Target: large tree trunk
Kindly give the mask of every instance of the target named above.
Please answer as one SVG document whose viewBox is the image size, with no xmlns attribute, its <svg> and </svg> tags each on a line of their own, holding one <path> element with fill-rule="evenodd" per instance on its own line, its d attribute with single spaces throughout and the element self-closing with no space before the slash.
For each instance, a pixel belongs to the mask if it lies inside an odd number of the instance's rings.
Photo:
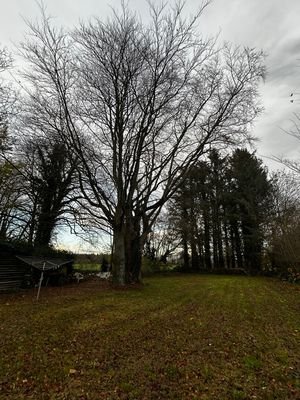
<svg viewBox="0 0 300 400">
<path fill-rule="evenodd" d="M 50 243 L 52 237 L 53 231 L 56 225 L 56 218 L 49 213 L 45 212 L 44 212 L 39 216 L 38 221 L 37 228 L 35 237 L 34 244 L 37 247 L 48 247 Z"/>
<path fill-rule="evenodd" d="M 56 225 L 57 221 L 59 208 L 56 207 L 54 196 L 54 190 L 55 189 L 51 188 L 50 192 L 45 194 L 43 200 L 42 198 L 41 204 L 40 211 L 36 212 L 37 216 L 37 222 L 35 238 L 34 242 L 34 246 L 43 248 L 48 247 L 51 241 L 52 235 Z"/>
<path fill-rule="evenodd" d="M 126 263 L 125 240 L 125 231 L 124 226 L 114 228 L 113 235 L 113 247 L 112 264 L 113 284 L 118 286 L 122 286 L 127 283 L 126 278 Z"/>
<path fill-rule="evenodd" d="M 130 215 L 126 215 L 125 222 L 118 229 L 114 229 L 112 265 L 113 269 L 113 283 L 116 285 L 123 285 L 141 282 L 142 255 L 142 251 L 144 244 L 144 240 L 147 236 L 141 234 L 141 222 L 140 217 Z"/>
<path fill-rule="evenodd" d="M 140 219 L 137 217 L 133 217 L 128 220 L 127 218 L 125 241 L 126 247 L 125 251 L 126 261 L 126 281 L 129 283 L 136 283 L 140 282 L 141 277 L 142 257 L 142 250 L 143 246 L 140 229 Z"/>
</svg>

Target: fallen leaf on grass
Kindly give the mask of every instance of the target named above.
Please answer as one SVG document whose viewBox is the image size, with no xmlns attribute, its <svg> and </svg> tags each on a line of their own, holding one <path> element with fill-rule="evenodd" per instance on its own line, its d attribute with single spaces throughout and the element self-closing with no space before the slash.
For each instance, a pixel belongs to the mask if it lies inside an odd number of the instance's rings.
<svg viewBox="0 0 300 400">
<path fill-rule="evenodd" d="M 70 375 L 76 374 L 77 372 L 77 370 L 75 369 L 70 369 L 69 372 Z"/>
</svg>

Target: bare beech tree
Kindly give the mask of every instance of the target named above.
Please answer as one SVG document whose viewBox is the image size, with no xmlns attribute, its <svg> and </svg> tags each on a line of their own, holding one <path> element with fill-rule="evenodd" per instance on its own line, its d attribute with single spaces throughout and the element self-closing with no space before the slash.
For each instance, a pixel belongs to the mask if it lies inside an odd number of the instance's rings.
<svg viewBox="0 0 300 400">
<path fill-rule="evenodd" d="M 60 115 L 64 122 L 64 140 L 80 160 L 81 191 L 98 220 L 113 230 L 113 277 L 116 284 L 138 281 L 140 276 L 141 250 L 152 225 L 166 202 L 174 193 L 184 178 L 189 168 L 210 148 L 221 143 L 237 143 L 247 138 L 247 128 L 260 110 L 257 100 L 258 85 L 264 74 L 263 54 L 252 49 L 235 48 L 229 45 L 218 48 L 214 39 L 203 39 L 197 31 L 197 23 L 208 2 L 204 2 L 196 16 L 185 20 L 183 6 L 180 2 L 172 8 L 150 6 L 150 22 L 145 24 L 124 5 L 120 13 L 116 12 L 105 22 L 96 19 L 88 24 L 83 24 L 70 35 L 61 30 L 55 29 L 43 11 L 41 24 L 30 24 L 30 37 L 22 44 L 23 54 L 32 66 L 26 74 L 30 84 L 40 89 L 40 101 L 50 107 L 59 105 Z"/>
</svg>

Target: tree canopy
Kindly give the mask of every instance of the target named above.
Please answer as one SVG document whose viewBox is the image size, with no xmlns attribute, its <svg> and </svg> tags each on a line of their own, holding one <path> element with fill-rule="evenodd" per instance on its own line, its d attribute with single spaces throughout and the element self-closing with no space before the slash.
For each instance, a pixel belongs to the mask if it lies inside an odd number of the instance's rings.
<svg viewBox="0 0 300 400">
<path fill-rule="evenodd" d="M 83 196 L 94 211 L 94 217 L 112 229 L 114 238 L 114 256 L 113 261 L 115 281 L 120 284 L 139 279 L 141 249 L 149 232 L 163 205 L 173 195 L 188 170 L 210 146 L 220 143 L 236 142 L 245 138 L 247 127 L 259 110 L 257 99 L 258 84 L 264 73 L 262 53 L 249 49 L 234 48 L 228 45 L 218 49 L 214 39 L 204 40 L 197 31 L 197 23 L 207 3 L 202 6 L 198 14 L 191 19 L 184 19 L 183 5 L 179 3 L 172 8 L 150 6 L 150 22 L 146 25 L 124 5 L 120 12 L 115 11 L 107 21 L 96 19 L 88 24 L 83 23 L 74 31 L 70 33 L 53 28 L 49 19 L 43 14 L 41 24 L 30 24 L 30 38 L 22 44 L 23 54 L 31 66 L 25 75 L 31 84 L 30 96 L 36 98 L 38 109 L 56 117 L 56 124 L 64 128 L 59 130 L 63 140 L 80 160 L 78 168 Z"/>
</svg>

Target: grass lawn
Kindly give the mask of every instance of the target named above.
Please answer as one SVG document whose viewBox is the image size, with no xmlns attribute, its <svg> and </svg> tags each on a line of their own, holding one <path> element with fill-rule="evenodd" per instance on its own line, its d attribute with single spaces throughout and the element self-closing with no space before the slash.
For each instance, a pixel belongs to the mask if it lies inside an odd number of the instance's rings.
<svg viewBox="0 0 300 400">
<path fill-rule="evenodd" d="M 31 399 L 75 400 L 142 399 L 164 400 L 201 399 L 221 400 L 254 399 L 300 399 L 300 287 L 275 280 L 263 278 L 208 276 L 174 276 L 147 278 L 144 287 L 124 290 L 111 290 L 105 284 L 92 281 L 61 288 L 42 288 L 40 302 L 35 303 L 33 290 L 19 295 L 0 295 L 0 399 L 14 400 Z"/>
<path fill-rule="evenodd" d="M 92 263 L 75 263 L 73 267 L 75 271 L 86 272 L 100 272 L 101 266 L 100 264 Z"/>
</svg>

